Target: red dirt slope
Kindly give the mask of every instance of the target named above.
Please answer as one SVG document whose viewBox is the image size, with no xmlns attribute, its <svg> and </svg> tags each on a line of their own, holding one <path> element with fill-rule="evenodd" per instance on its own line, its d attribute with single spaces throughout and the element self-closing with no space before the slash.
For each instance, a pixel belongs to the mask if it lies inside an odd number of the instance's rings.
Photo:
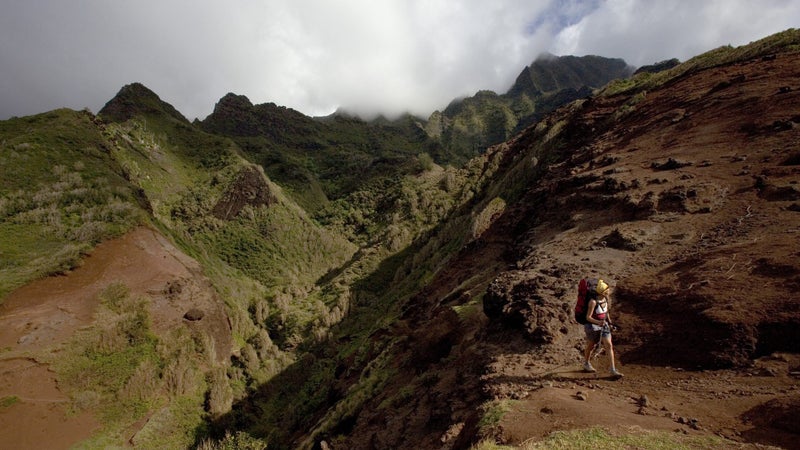
<svg viewBox="0 0 800 450">
<path fill-rule="evenodd" d="M 230 354 L 231 339 L 227 317 L 216 299 L 213 289 L 200 272 L 199 264 L 182 253 L 157 232 L 148 228 L 139 228 L 120 238 L 100 244 L 77 270 L 62 276 L 47 278 L 22 287 L 8 296 L 0 309 L 0 398 L 15 396 L 20 400 L 10 406 L 0 408 L 0 446 L 18 449 L 67 448 L 90 436 L 100 425 L 89 411 L 76 414 L 67 413 L 71 402 L 66 392 L 60 390 L 54 375 L 43 361 L 50 359 L 75 331 L 93 322 L 99 293 L 112 283 L 125 283 L 132 295 L 150 298 L 149 311 L 155 333 L 159 335 L 176 326 L 196 327 L 213 338 L 218 360 L 225 359 Z M 204 319 L 194 322 L 184 321 L 183 316 L 192 307 L 204 311 Z"/>
<path fill-rule="evenodd" d="M 593 131 L 572 156 L 573 163 L 550 168 L 546 185 L 529 194 L 527 205 L 538 205 L 535 213 L 522 207 L 511 214 L 536 217 L 537 227 L 517 243 L 513 260 L 517 268 L 498 277 L 494 291 L 515 293 L 500 300 L 507 311 L 517 309 L 529 337 L 548 344 L 529 353 L 504 350 L 494 356 L 486 380 L 491 396 L 525 398 L 498 427 L 499 440 L 518 443 L 559 429 L 601 425 L 623 430 L 632 426 L 722 435 L 735 440 L 795 447 L 799 430 L 788 414 L 799 409 L 800 321 L 796 296 L 800 276 L 800 53 L 761 58 L 687 75 L 644 95 L 593 99 L 549 120 L 568 120 L 567 132 Z M 616 286 L 614 314 L 621 329 L 614 337 L 626 378 L 617 382 L 579 372 L 580 327 L 568 319 L 578 278 L 589 275 L 600 276 Z M 599 358 L 600 373 L 607 369 L 604 357 Z M 576 397 L 578 390 L 587 394 L 585 401 Z M 524 145 L 525 136 L 510 146 Z"/>
</svg>

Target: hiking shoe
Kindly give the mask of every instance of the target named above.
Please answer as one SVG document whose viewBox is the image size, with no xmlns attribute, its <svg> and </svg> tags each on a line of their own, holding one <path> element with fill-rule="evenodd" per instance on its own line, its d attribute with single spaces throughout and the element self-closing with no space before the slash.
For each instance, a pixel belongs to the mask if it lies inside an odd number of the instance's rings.
<svg viewBox="0 0 800 450">
<path fill-rule="evenodd" d="M 618 378 L 622 378 L 623 376 L 623 374 L 615 369 L 616 368 L 612 368 L 610 371 L 610 375 L 613 377 Z"/>
<path fill-rule="evenodd" d="M 593 373 L 596 372 L 596 369 L 592 366 L 590 362 L 589 363 L 588 361 L 583 364 L 583 369 L 585 372 L 589 372 Z"/>
</svg>

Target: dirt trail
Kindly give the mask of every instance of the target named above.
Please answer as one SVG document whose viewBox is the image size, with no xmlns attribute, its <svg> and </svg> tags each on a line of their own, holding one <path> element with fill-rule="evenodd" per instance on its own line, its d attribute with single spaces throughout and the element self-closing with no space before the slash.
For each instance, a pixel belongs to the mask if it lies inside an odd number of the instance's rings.
<svg viewBox="0 0 800 450">
<path fill-rule="evenodd" d="M 199 273 L 199 264 L 185 255 L 152 229 L 141 227 L 119 238 L 100 244 L 84 261 L 80 267 L 65 275 L 46 278 L 27 285 L 11 293 L 0 307 L 0 398 L 17 398 L 8 406 L 0 407 L 0 441 L 16 449 L 68 448 L 87 438 L 101 426 L 90 411 L 72 412 L 70 397 L 59 388 L 55 375 L 43 361 L 49 359 L 81 327 L 91 326 L 94 313 L 99 303 L 98 294 L 112 283 L 123 283 L 129 288 L 131 295 L 147 297 L 150 301 L 149 309 L 156 333 L 162 332 L 181 323 L 183 314 L 191 307 L 202 307 L 206 312 L 205 325 L 218 331 L 214 336 L 219 358 L 230 347 L 230 340 L 225 315 L 213 301 L 213 294 L 208 283 Z M 170 294 L 168 286 L 183 286 L 181 295 Z"/>
<path fill-rule="evenodd" d="M 498 384 L 494 386 L 495 397 L 513 400 L 510 410 L 497 428 L 503 442 L 514 445 L 542 439 L 554 431 L 598 426 L 620 434 L 639 430 L 659 430 L 698 435 L 709 434 L 721 436 L 736 442 L 756 442 L 788 448 L 797 448 L 797 426 L 789 422 L 792 405 L 800 398 L 800 386 L 796 375 L 789 374 L 800 362 L 800 356 L 789 354 L 778 354 L 757 361 L 753 368 L 743 370 L 687 371 L 675 368 L 627 364 L 617 365 L 626 377 L 617 380 L 607 376 L 607 360 L 604 354 L 595 359 L 596 374 L 584 373 L 576 350 L 574 362 L 546 369 L 533 356 L 517 355 L 512 362 L 502 357 L 494 361 L 499 371 L 486 377 L 490 385 L 496 380 Z M 778 399 L 785 400 L 785 404 L 776 403 Z"/>
</svg>

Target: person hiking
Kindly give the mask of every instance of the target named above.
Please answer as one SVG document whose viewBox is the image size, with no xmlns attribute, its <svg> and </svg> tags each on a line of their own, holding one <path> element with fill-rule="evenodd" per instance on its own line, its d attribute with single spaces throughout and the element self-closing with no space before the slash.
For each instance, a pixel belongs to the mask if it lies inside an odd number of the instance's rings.
<svg viewBox="0 0 800 450">
<path fill-rule="evenodd" d="M 610 364 L 610 375 L 618 378 L 624 376 L 615 368 L 615 359 L 612 341 L 611 331 L 613 327 L 610 317 L 610 300 L 611 288 L 603 280 L 599 280 L 596 288 L 597 296 L 588 300 L 586 319 L 587 322 L 584 326 L 586 338 L 586 345 L 584 353 L 585 361 L 583 365 L 584 372 L 596 372 L 590 361 L 593 352 L 598 345 L 602 345 L 609 354 Z"/>
</svg>

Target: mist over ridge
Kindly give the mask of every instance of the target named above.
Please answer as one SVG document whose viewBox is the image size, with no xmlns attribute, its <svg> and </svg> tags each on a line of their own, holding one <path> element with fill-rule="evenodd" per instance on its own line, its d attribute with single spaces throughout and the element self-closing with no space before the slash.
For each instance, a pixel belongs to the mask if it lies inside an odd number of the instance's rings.
<svg viewBox="0 0 800 450">
<path fill-rule="evenodd" d="M 203 0 L 189 8 L 147 0 L 133 4 L 116 4 L 94 1 L 79 6 L 48 0 L 34 4 L 16 3 L 0 17 L 0 58 L 4 63 L 0 86 L 0 119 L 39 113 L 61 107 L 96 111 L 125 84 L 142 82 L 191 120 L 207 118 L 217 100 L 227 92 L 245 95 L 257 104 L 272 102 L 312 116 L 326 116 L 339 109 L 366 117 L 378 115 L 393 117 L 406 112 L 425 117 L 435 110 L 442 110 L 451 100 L 487 89 L 501 94 L 511 86 L 520 69 L 541 53 L 622 58 L 636 67 L 676 57 L 681 60 L 722 45 L 740 45 L 800 23 L 800 8 L 795 1 L 777 1 L 758 4 L 744 0 L 708 1 L 698 5 L 686 2 L 658 2 L 632 1 L 572 2 L 507 0 L 467 5 L 445 1 L 380 2 L 352 1 L 341 4 L 318 2 L 300 4 L 286 0 L 258 4 L 223 5 Z"/>
</svg>

